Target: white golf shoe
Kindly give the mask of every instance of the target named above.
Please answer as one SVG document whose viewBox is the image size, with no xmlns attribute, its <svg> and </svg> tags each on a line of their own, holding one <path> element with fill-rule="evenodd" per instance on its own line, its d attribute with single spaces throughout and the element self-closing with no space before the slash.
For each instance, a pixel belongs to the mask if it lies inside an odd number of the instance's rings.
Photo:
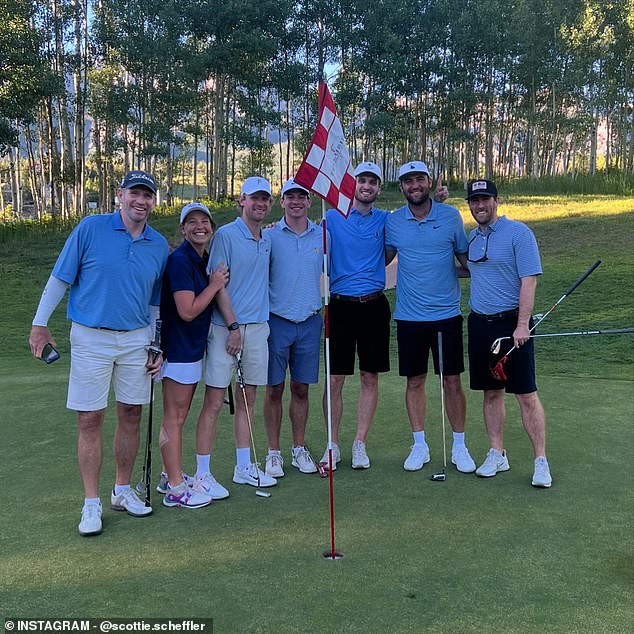
<svg viewBox="0 0 634 634">
<path fill-rule="evenodd" d="M 81 519 L 78 528 L 79 534 L 83 536 L 99 535 L 102 531 L 102 509 L 101 502 L 97 504 L 84 504 L 81 515 Z"/>
<path fill-rule="evenodd" d="M 211 497 L 214 501 L 229 498 L 229 491 L 217 481 L 211 473 L 208 473 L 202 476 L 194 478 L 193 482 L 191 485 L 193 490 Z"/>
<path fill-rule="evenodd" d="M 405 461 L 404 460 L 403 468 L 408 471 L 416 471 L 422 469 L 424 465 L 430 461 L 430 454 L 428 445 L 425 443 L 412 445 L 410 453 Z"/>
<path fill-rule="evenodd" d="M 370 466 L 370 461 L 367 455 L 364 441 L 358 440 L 354 440 L 352 447 L 352 458 L 351 465 L 353 469 L 368 469 Z"/>
<path fill-rule="evenodd" d="M 499 472 L 509 471 L 510 466 L 505 452 L 500 452 L 492 448 L 491 448 L 488 453 L 484 463 L 476 470 L 476 474 L 480 477 L 493 477 Z"/>
<path fill-rule="evenodd" d="M 151 506 L 145 506 L 145 504 L 139 497 L 136 491 L 131 488 L 127 488 L 118 495 L 115 495 L 114 490 L 111 495 L 111 509 L 117 511 L 125 511 L 130 515 L 134 517 L 143 517 L 152 514 L 152 510 Z"/>
<path fill-rule="evenodd" d="M 259 487 L 271 487 L 277 485 L 277 480 L 260 470 L 258 466 L 254 463 L 251 463 L 241 470 L 236 464 L 234 471 L 233 482 L 237 484 L 247 484 L 256 487 L 258 486 L 258 475 L 259 477 Z"/>
<path fill-rule="evenodd" d="M 309 474 L 317 472 L 317 468 L 312 457 L 306 447 L 302 446 L 303 447 L 293 447 L 292 452 L 292 466 L 298 468 L 301 473 Z"/>
<path fill-rule="evenodd" d="M 162 502 L 165 507 L 180 507 L 193 509 L 205 507 L 212 503 L 212 497 L 194 490 L 186 482 L 182 482 L 175 487 L 168 486 L 168 489 L 165 494 Z"/>
<path fill-rule="evenodd" d="M 283 469 L 284 460 L 280 451 L 273 451 L 269 450 L 265 460 L 265 473 L 274 478 L 280 478 L 285 476 Z"/>
<path fill-rule="evenodd" d="M 341 454 L 339 446 L 335 443 L 333 443 L 332 452 L 332 458 L 333 462 L 332 469 L 333 471 L 337 469 L 337 465 L 341 460 Z M 327 447 L 320 461 L 325 464 L 324 465 L 326 469 L 329 469 L 329 450 Z"/>
<path fill-rule="evenodd" d="M 471 473 L 476 471 L 476 465 L 471 456 L 466 446 L 464 445 L 452 448 L 452 455 L 451 462 L 456 466 L 457 470 L 463 473 Z"/>
<path fill-rule="evenodd" d="M 156 490 L 159 493 L 163 495 L 167 492 L 168 488 L 168 474 L 165 472 L 161 472 L 157 485 Z M 192 486 L 194 479 L 190 476 L 183 472 L 182 473 L 182 477 L 184 482 L 191 486 Z M 137 487 L 137 492 L 143 494 L 146 492 L 143 490 L 139 490 Z"/>
<path fill-rule="evenodd" d="M 547 459 L 543 456 L 537 457 L 534 462 L 534 472 L 532 480 L 532 486 L 542 488 L 550 488 L 552 484 L 552 480 Z"/>
</svg>

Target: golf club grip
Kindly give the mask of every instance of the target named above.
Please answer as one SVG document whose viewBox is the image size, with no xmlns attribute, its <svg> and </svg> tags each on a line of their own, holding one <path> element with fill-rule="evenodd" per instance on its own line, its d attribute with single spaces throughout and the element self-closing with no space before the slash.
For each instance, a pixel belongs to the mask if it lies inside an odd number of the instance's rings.
<svg viewBox="0 0 634 634">
<path fill-rule="evenodd" d="M 229 383 L 228 388 L 229 411 L 230 415 L 234 415 L 235 413 L 235 405 L 233 391 L 231 383 Z"/>
<path fill-rule="evenodd" d="M 153 343 L 159 348 L 160 348 L 161 342 L 162 320 L 161 319 L 157 319 L 155 323 L 155 330 Z"/>
<path fill-rule="evenodd" d="M 443 353 L 442 340 L 442 332 L 438 331 L 437 335 L 438 341 L 438 348 L 439 368 L 439 372 L 442 378 L 444 371 Z"/>
<path fill-rule="evenodd" d="M 597 260 L 585 273 L 580 276 L 578 280 L 573 283 L 570 287 L 564 294 L 564 296 L 567 296 L 573 292 L 601 263 L 601 260 Z"/>
</svg>

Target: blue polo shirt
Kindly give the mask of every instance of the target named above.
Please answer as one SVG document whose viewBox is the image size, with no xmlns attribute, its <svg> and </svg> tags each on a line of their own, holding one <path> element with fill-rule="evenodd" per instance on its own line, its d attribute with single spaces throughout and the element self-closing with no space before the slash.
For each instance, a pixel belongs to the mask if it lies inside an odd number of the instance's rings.
<svg viewBox="0 0 634 634">
<path fill-rule="evenodd" d="M 269 267 L 271 251 L 271 239 L 265 231 L 259 240 L 255 239 L 240 216 L 235 221 L 218 229 L 212 240 L 208 270 L 215 269 L 222 260 L 229 268 L 229 282 L 226 287 L 238 322 L 242 324 L 267 322 L 269 315 Z M 212 322 L 218 325 L 226 324 L 215 304 L 212 311 Z"/>
<path fill-rule="evenodd" d="M 326 215 L 327 229 L 331 240 L 330 259 L 330 293 L 360 297 L 385 289 L 385 258 L 384 251 L 385 225 L 389 212 L 373 208 L 367 214 L 362 214 L 353 208 L 346 218 L 335 210 L 329 210 Z"/>
<path fill-rule="evenodd" d="M 286 319 L 298 322 L 303 321 L 321 309 L 322 302 L 320 284 L 320 280 L 323 264 L 323 237 L 321 228 L 308 219 L 307 229 L 299 235 L 289 228 L 283 217 L 275 226 L 265 231 L 271 242 L 271 254 L 269 284 L 270 312 Z"/>
<path fill-rule="evenodd" d="M 431 212 L 424 220 L 418 220 L 406 205 L 390 213 L 386 226 L 386 250 L 398 252 L 397 289 L 394 319 L 408 321 L 434 321 L 459 316 L 461 292 L 456 269 L 455 254 L 466 253 L 468 245 L 461 216 L 456 208 L 432 200 Z"/>
<path fill-rule="evenodd" d="M 468 262 L 471 278 L 471 290 L 469 303 L 472 310 L 482 314 L 493 314 L 518 308 L 521 283 L 521 278 L 541 274 L 542 270 L 537 242 L 531 229 L 523 223 L 511 220 L 501 215 L 493 224 L 483 230 L 479 226 L 471 231 L 469 237 L 469 259 L 478 260 L 486 254 L 487 260 L 480 262 Z"/>
<path fill-rule="evenodd" d="M 168 244 L 164 237 L 147 224 L 139 237 L 133 239 L 123 223 L 119 212 L 108 214 L 88 216 L 79 223 L 69 236 L 52 271 L 51 275 L 71 285 L 66 316 L 73 321 L 88 327 L 103 327 L 118 330 L 131 330 L 148 326 L 150 322 L 149 304 L 158 306 L 160 302 L 161 279 L 169 252 Z"/>
<path fill-rule="evenodd" d="M 182 244 L 169 256 L 163 277 L 161 300 L 162 338 L 162 346 L 165 358 L 172 363 L 191 363 L 201 360 L 204 356 L 210 323 L 213 302 L 193 320 L 186 322 L 179 316 L 174 297 L 176 291 L 191 291 L 196 296 L 208 287 L 208 275 L 206 274 L 207 254 L 202 258 L 188 241 L 184 240 Z"/>
</svg>

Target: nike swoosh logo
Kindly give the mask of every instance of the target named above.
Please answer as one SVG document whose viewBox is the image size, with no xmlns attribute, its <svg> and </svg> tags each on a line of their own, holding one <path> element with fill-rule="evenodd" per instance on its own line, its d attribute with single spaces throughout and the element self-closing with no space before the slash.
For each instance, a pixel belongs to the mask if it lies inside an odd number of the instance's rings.
<svg viewBox="0 0 634 634">
<path fill-rule="evenodd" d="M 441 227 L 440 225 L 433 225 L 433 229 L 437 229 Z"/>
</svg>

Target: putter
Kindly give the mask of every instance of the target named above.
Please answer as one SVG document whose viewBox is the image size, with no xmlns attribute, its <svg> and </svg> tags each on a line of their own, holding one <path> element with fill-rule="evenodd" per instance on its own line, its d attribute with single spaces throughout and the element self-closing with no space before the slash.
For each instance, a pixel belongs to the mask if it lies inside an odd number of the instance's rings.
<svg viewBox="0 0 634 634">
<path fill-rule="evenodd" d="M 260 474 L 252 428 L 246 393 L 246 386 L 244 380 L 240 352 L 236 356 L 236 375 L 238 383 L 240 386 L 243 397 L 249 431 L 250 437 L 251 447 L 253 454 L 256 467 L 256 471 L 257 485 L 255 495 L 260 497 L 267 498 L 271 498 L 271 493 L 262 490 L 260 484 Z"/>
<path fill-rule="evenodd" d="M 586 331 L 566 332 L 557 333 L 535 334 L 531 335 L 530 338 L 539 338 L 560 337 L 575 336 L 598 335 L 612 335 L 619 334 L 634 333 L 634 328 L 623 328 L 619 329 L 595 330 Z M 494 354 L 498 354 L 501 347 L 502 341 L 513 339 L 509 336 L 507 337 L 502 337 L 495 340 L 491 347 L 491 352 Z"/>
<path fill-rule="evenodd" d="M 601 260 L 597 260 L 590 266 L 588 270 L 581 275 L 568 289 L 553 305 L 547 312 L 542 315 L 529 331 L 529 334 L 533 332 L 536 327 L 550 314 L 554 311 L 561 302 L 568 296 L 601 264 Z M 515 348 L 513 345 L 498 361 L 494 362 L 490 365 L 490 373 L 493 378 L 504 383 L 507 379 L 504 368 L 509 356 Z"/>
<path fill-rule="evenodd" d="M 445 411 L 444 400 L 444 388 L 443 383 L 444 369 L 442 340 L 442 332 L 438 331 L 438 350 L 439 364 L 440 384 L 441 406 L 442 433 L 443 443 L 443 468 L 442 473 L 433 473 L 430 479 L 437 482 L 444 482 L 446 479 L 447 457 L 446 450 Z"/>
</svg>

